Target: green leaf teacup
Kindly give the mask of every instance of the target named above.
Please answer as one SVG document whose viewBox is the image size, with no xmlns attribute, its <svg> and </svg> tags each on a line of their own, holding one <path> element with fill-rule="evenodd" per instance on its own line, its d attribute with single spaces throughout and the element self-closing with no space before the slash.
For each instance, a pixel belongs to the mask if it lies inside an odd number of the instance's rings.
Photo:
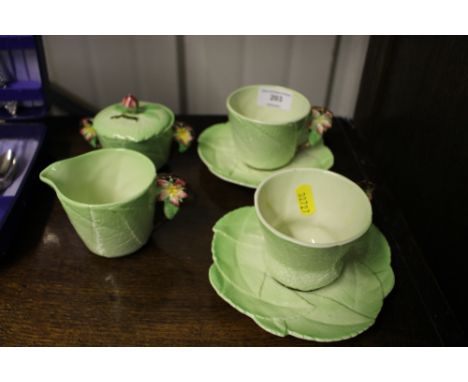
<svg viewBox="0 0 468 382">
<path fill-rule="evenodd" d="M 233 140 L 240 157 L 248 166 L 258 169 L 269 170 L 281 168 L 293 159 L 299 146 L 306 144 L 315 144 L 319 142 L 323 133 L 331 126 L 332 113 L 324 108 L 312 107 L 306 97 L 294 90 L 279 86 L 269 85 L 251 85 L 238 89 L 230 94 L 227 100 L 228 115 L 231 127 Z"/>
<path fill-rule="evenodd" d="M 286 286 L 305 291 L 319 288 L 331 283 L 340 275 L 344 265 L 344 258 L 355 241 L 366 233 L 372 223 L 372 208 L 366 193 L 355 183 L 341 175 L 325 170 L 308 168 L 284 170 L 275 173 L 260 184 L 255 193 L 255 208 L 265 240 L 266 250 L 264 258 L 267 271 L 275 279 Z"/>
</svg>

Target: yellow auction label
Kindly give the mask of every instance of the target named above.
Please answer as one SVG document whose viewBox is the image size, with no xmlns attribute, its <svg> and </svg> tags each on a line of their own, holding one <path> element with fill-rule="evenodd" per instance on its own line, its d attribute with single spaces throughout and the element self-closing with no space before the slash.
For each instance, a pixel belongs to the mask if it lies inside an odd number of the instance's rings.
<svg viewBox="0 0 468 382">
<path fill-rule="evenodd" d="M 307 184 L 304 184 L 299 186 L 296 190 L 297 201 L 299 209 L 302 215 L 312 215 L 316 210 L 316 209 L 311 186 Z"/>
</svg>

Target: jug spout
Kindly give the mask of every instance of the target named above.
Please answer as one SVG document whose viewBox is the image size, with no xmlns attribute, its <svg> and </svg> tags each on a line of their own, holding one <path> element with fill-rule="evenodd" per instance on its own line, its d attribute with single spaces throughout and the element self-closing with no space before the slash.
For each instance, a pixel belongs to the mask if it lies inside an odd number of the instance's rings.
<svg viewBox="0 0 468 382">
<path fill-rule="evenodd" d="M 41 181 L 47 184 L 51 187 L 57 192 L 58 192 L 58 186 L 59 180 L 61 176 L 60 173 L 61 162 L 55 162 L 50 165 L 44 169 L 40 172 L 39 177 Z"/>
<path fill-rule="evenodd" d="M 39 177 L 41 181 L 47 184 L 56 190 L 56 183 L 55 176 L 57 172 L 56 170 L 55 163 L 50 165 L 40 172 Z"/>
<path fill-rule="evenodd" d="M 70 158 L 58 161 L 51 164 L 40 172 L 39 177 L 41 181 L 53 188 L 60 200 L 64 197 L 74 199 L 72 190 L 78 187 L 83 176 L 84 175 L 77 170 L 77 162 L 75 158 Z"/>
</svg>

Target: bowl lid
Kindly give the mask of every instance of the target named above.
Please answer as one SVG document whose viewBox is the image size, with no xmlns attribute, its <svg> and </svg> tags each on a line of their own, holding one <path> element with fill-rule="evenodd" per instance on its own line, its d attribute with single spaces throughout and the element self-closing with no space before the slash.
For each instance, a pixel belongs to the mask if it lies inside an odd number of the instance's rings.
<svg viewBox="0 0 468 382">
<path fill-rule="evenodd" d="M 170 128 L 174 122 L 174 114 L 170 109 L 161 104 L 146 102 L 139 103 L 137 99 L 130 95 L 123 98 L 122 102 L 111 105 L 100 111 L 95 117 L 93 121 L 93 126 L 98 134 L 102 136 L 133 141 L 137 142 L 146 140 Z"/>
</svg>

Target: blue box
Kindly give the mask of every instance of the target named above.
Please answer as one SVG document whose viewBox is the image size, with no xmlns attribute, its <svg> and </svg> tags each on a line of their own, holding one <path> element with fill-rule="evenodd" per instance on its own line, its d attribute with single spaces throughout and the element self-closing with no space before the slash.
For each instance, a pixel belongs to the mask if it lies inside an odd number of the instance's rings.
<svg viewBox="0 0 468 382">
<path fill-rule="evenodd" d="M 34 119 L 40 118 L 45 116 L 47 112 L 44 90 L 44 71 L 41 65 L 40 59 L 42 52 L 39 48 L 37 39 L 33 36 L 0 36 L 0 75 L 8 79 L 6 86 L 0 88 L 0 120 L 6 120 L 10 121 Z M 4 103 L 9 101 L 14 101 L 18 102 L 18 111 L 16 116 L 13 116 L 4 109 Z"/>
<path fill-rule="evenodd" d="M 0 154 L 11 148 L 15 151 L 17 162 L 14 181 L 8 188 L 0 192 L 0 257 L 6 253 L 28 208 L 27 203 L 31 189 L 37 181 L 37 175 L 35 167 L 46 133 L 46 126 L 40 122 L 47 113 L 47 106 L 44 89 L 44 76 L 45 70 L 40 58 L 42 54 L 36 36 L 0 36 L 0 75 L 7 79 L 7 85 L 0 88 Z M 16 101 L 18 105 L 17 115 L 13 116 L 5 109 L 4 104 L 9 101 Z"/>
</svg>

